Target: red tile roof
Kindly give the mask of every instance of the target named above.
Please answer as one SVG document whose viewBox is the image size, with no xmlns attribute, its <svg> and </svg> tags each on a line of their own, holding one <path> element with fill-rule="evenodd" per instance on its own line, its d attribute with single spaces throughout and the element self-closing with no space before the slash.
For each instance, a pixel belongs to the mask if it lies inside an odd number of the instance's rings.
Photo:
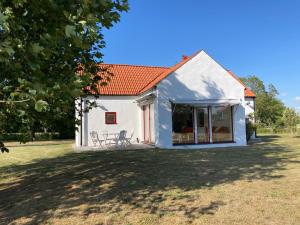
<svg viewBox="0 0 300 225">
<path fill-rule="evenodd" d="M 183 60 L 177 64 L 171 67 L 147 66 L 128 65 L 120 64 L 99 64 L 100 67 L 104 69 L 103 76 L 101 77 L 106 77 L 112 74 L 111 79 L 107 81 L 107 85 L 103 86 L 98 85 L 99 90 L 101 95 L 138 95 L 149 90 L 170 74 L 179 68 L 199 53 L 198 52 L 193 55 L 189 57 L 183 57 Z M 229 74 L 240 82 L 245 88 L 245 97 L 255 97 L 254 93 L 244 85 L 240 79 L 230 71 L 228 71 Z"/>
<path fill-rule="evenodd" d="M 144 66 L 129 65 L 113 64 L 100 64 L 100 67 L 107 71 L 103 73 L 112 74 L 110 81 L 107 81 L 107 85 L 103 86 L 98 85 L 99 90 L 102 95 L 138 95 L 142 89 L 154 80 L 160 75 L 169 70 L 168 67 Z M 104 76 L 109 76 L 108 74 Z"/>
<path fill-rule="evenodd" d="M 254 98 L 256 98 L 256 95 L 248 88 L 246 88 L 244 92 L 245 92 L 245 97 Z"/>
</svg>

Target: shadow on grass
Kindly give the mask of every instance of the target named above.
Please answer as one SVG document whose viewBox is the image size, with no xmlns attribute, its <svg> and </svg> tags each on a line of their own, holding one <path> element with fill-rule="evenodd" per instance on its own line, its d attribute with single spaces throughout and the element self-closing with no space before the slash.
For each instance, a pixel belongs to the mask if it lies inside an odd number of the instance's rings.
<svg viewBox="0 0 300 225">
<path fill-rule="evenodd" d="M 275 135 L 258 135 L 258 138 L 262 138 L 264 142 L 264 143 L 269 142 L 273 142 L 279 139 L 280 137 L 281 136 L 277 135 L 273 134 Z"/>
<path fill-rule="evenodd" d="M 55 216 L 62 217 L 67 217 L 78 213 L 77 207 L 84 205 L 83 216 L 87 216 L 92 213 L 116 213 L 122 211 L 125 206 L 128 211 L 137 209 L 147 213 L 155 214 L 162 216 L 167 213 L 175 213 L 180 212 L 188 218 L 193 219 L 204 214 L 214 214 L 217 209 L 226 203 L 218 201 L 212 202 L 204 207 L 194 207 L 190 203 L 196 200 L 194 196 L 187 194 L 191 191 L 202 189 L 208 189 L 220 184 L 231 183 L 238 180 L 275 179 L 281 177 L 272 173 L 284 169 L 285 164 L 290 162 L 290 159 L 281 153 L 290 151 L 283 146 L 268 143 L 271 137 L 264 137 L 265 143 L 243 148 L 208 150 L 144 150 L 126 151 L 94 152 L 78 154 L 74 153 L 55 158 L 39 160 L 27 165 L 17 165 L 0 168 L 0 173 L 6 176 L 15 176 L 20 173 L 20 179 L 9 184 L 0 184 L 0 223 L 4 224 L 20 218 L 31 218 L 30 224 L 44 223 L 53 216 L 53 212 L 58 210 L 60 214 L 56 212 Z M 179 194 L 168 196 L 171 190 L 182 190 Z M 160 205 L 168 198 L 168 204 Z"/>
</svg>

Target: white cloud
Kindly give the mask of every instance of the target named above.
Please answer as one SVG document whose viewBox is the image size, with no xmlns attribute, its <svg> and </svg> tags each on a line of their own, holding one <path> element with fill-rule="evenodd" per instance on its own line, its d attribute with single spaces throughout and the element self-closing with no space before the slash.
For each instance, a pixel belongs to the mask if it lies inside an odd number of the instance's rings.
<svg viewBox="0 0 300 225">
<path fill-rule="evenodd" d="M 280 94 L 282 95 L 280 96 L 284 97 L 288 96 L 288 93 L 284 92 Z"/>
<path fill-rule="evenodd" d="M 296 96 L 298 97 L 295 97 L 295 101 L 296 101 L 300 103 L 300 96 Z"/>
</svg>

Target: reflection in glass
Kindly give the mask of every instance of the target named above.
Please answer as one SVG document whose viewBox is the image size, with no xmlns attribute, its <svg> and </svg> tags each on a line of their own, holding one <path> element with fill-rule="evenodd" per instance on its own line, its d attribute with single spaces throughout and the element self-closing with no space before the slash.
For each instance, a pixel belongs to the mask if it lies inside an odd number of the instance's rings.
<svg viewBox="0 0 300 225">
<path fill-rule="evenodd" d="M 172 134 L 173 144 L 198 144 L 211 143 L 212 138 L 212 143 L 231 142 L 233 141 L 232 108 L 231 106 L 223 107 L 225 106 L 209 107 L 199 107 L 181 104 L 171 106 L 173 115 L 172 117 L 173 127 Z"/>
<path fill-rule="evenodd" d="M 212 139 L 213 143 L 220 142 L 229 142 L 233 141 L 232 128 L 232 114 L 231 107 L 229 106 L 227 107 L 212 107 Z"/>
<path fill-rule="evenodd" d="M 209 143 L 209 121 L 208 108 L 196 108 L 197 114 L 197 139 L 199 144 L 202 143 Z"/>
<path fill-rule="evenodd" d="M 174 105 L 173 108 L 173 118 L 172 116 L 173 124 L 173 144 L 194 144 L 195 142 L 194 137 L 193 116 L 193 107 L 184 105 Z"/>
</svg>

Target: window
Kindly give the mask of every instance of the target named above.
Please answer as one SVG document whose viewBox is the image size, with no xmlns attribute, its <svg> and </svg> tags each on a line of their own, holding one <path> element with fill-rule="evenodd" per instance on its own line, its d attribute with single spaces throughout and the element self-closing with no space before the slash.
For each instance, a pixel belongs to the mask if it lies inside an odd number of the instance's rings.
<svg viewBox="0 0 300 225">
<path fill-rule="evenodd" d="M 197 140 L 198 144 L 204 143 L 208 143 L 210 142 L 209 131 L 209 119 L 208 108 L 201 108 L 197 107 L 196 109 L 196 113 L 197 117 L 196 116 L 197 124 Z"/>
<path fill-rule="evenodd" d="M 173 123 L 173 143 L 176 144 L 195 144 L 194 133 L 193 116 L 194 118 L 193 111 L 193 107 L 184 105 L 174 105 L 173 108 L 173 119 L 172 117 Z"/>
<path fill-rule="evenodd" d="M 221 143 L 226 143 L 234 141 L 233 130 L 233 111 L 231 106 L 209 106 L 205 107 L 180 104 L 173 104 L 172 107 L 172 137 L 174 145 L 183 144 L 198 144 Z"/>
<path fill-rule="evenodd" d="M 105 123 L 108 124 L 117 124 L 116 117 L 116 112 L 106 112 L 105 115 Z"/>
<path fill-rule="evenodd" d="M 233 140 L 232 127 L 232 107 L 212 107 L 212 139 L 214 143 L 221 142 L 232 142 Z"/>
</svg>

